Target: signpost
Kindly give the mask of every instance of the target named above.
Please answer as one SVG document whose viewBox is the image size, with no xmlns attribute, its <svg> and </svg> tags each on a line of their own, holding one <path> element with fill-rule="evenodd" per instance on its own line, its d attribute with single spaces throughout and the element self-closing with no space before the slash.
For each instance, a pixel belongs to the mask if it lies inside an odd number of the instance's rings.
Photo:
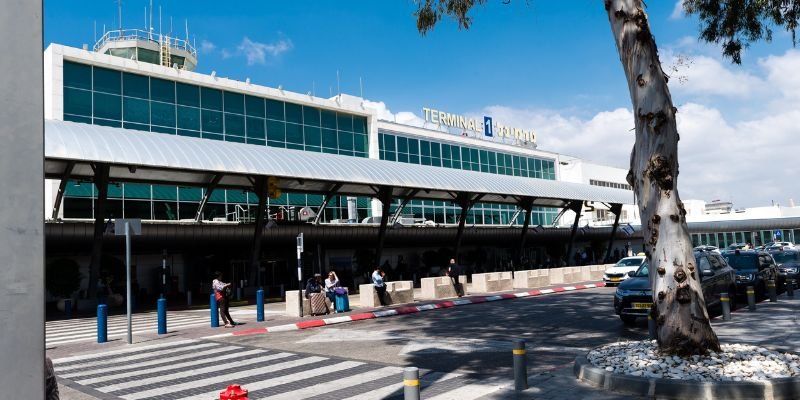
<svg viewBox="0 0 800 400">
<path fill-rule="evenodd" d="M 115 219 L 115 235 L 120 236 L 125 235 L 126 251 L 126 297 L 127 319 L 127 343 L 132 345 L 132 291 L 131 264 L 130 260 L 131 256 L 131 235 L 141 235 L 141 219 Z"/>
<path fill-rule="evenodd" d="M 303 233 L 300 233 L 297 237 L 297 262 L 298 284 L 299 314 L 300 317 L 303 317 L 303 299 L 302 292 L 303 288 L 302 281 L 302 253 L 304 248 L 303 241 Z"/>
</svg>

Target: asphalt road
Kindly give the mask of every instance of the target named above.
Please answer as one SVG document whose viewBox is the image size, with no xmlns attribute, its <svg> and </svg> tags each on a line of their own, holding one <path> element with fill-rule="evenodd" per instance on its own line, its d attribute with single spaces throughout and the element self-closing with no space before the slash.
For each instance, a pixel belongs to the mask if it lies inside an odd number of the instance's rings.
<svg viewBox="0 0 800 400">
<path fill-rule="evenodd" d="M 271 349 L 308 353 L 403 366 L 410 366 L 442 372 L 458 372 L 477 379 L 500 378 L 512 378 L 511 365 L 512 361 L 511 348 L 515 340 L 523 339 L 527 342 L 529 375 L 570 369 L 576 356 L 602 344 L 627 339 L 643 339 L 647 333 L 645 320 L 632 328 L 625 326 L 613 312 L 613 288 L 599 288 L 554 295 L 478 304 L 387 318 L 378 319 L 298 331 L 271 333 L 223 339 L 228 343 L 238 343 Z"/>
</svg>

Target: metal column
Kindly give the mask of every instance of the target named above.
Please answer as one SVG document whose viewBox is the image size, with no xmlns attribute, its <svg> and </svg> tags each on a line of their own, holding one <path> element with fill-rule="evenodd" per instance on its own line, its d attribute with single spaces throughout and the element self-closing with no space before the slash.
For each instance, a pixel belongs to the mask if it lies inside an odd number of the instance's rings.
<svg viewBox="0 0 800 400">
<path fill-rule="evenodd" d="M 329 190 L 324 199 L 318 210 L 315 218 L 313 224 L 318 225 L 322 219 L 325 210 L 329 202 L 335 195 L 341 187 L 342 185 L 341 183 L 337 183 Z"/>
<path fill-rule="evenodd" d="M 378 197 L 382 204 L 382 211 L 378 242 L 376 250 L 375 263 L 380 264 L 385 238 L 386 231 L 389 219 L 389 214 L 392 198 L 392 187 L 383 187 L 379 190 Z M 371 268 L 375 266 L 370 266 Z"/>
<path fill-rule="evenodd" d="M 95 177 L 94 182 L 98 190 L 97 200 L 95 200 L 94 215 L 95 219 L 93 240 L 91 258 L 89 269 L 88 295 L 91 299 L 96 298 L 97 282 L 99 276 L 101 260 L 103 248 L 103 236 L 105 229 L 106 202 L 107 198 L 109 174 L 109 166 L 105 164 L 97 164 L 94 168 Z"/>
<path fill-rule="evenodd" d="M 575 213 L 575 218 L 574 222 L 572 226 L 568 248 L 566 255 L 566 261 L 567 265 L 571 265 L 569 261 L 570 259 L 574 243 L 574 240 L 578 225 L 581 214 L 583 204 L 582 201 L 577 201 L 573 200 L 567 207 Z"/>
<path fill-rule="evenodd" d="M 622 204 L 612 204 L 610 211 L 615 214 L 615 219 L 609 239 L 609 242 L 604 262 L 608 262 L 610 258 L 613 246 L 615 236 L 618 228 L 620 216 L 621 214 Z"/>
<path fill-rule="evenodd" d="M 522 263 L 522 259 L 524 252 L 526 241 L 527 232 L 529 228 L 531 217 L 533 205 L 533 198 L 526 197 L 522 201 L 519 208 L 525 210 L 525 216 L 520 239 L 519 258 L 519 262 L 521 266 Z"/>
<path fill-rule="evenodd" d="M 258 198 L 258 203 L 256 212 L 256 216 L 250 264 L 250 274 L 245 276 L 251 279 L 253 274 L 258 275 L 258 271 L 260 271 L 260 263 L 261 245 L 265 221 L 264 214 L 267 198 L 267 183 L 265 177 L 257 177 L 255 180 L 254 191 Z"/>
<path fill-rule="evenodd" d="M 195 222 L 200 222 L 206 205 L 211 195 L 216 188 L 222 178 L 222 174 L 216 174 L 212 179 L 205 191 L 204 195 L 198 207 L 197 214 L 196 212 Z"/>
<path fill-rule="evenodd" d="M 58 213 L 61 207 L 61 205 L 68 181 L 70 177 L 75 165 L 75 161 L 69 161 L 60 182 L 58 192 L 55 199 L 54 205 L 52 210 L 51 219 L 56 220 L 58 217 Z"/>
</svg>

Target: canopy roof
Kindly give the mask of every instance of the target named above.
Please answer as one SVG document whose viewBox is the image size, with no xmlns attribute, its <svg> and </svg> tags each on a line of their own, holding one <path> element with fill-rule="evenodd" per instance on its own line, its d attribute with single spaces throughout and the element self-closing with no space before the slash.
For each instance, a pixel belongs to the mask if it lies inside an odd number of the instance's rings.
<svg viewBox="0 0 800 400">
<path fill-rule="evenodd" d="M 109 181 L 172 184 L 183 186 L 207 186 L 216 176 L 220 176 L 218 187 L 251 190 L 256 176 L 274 176 L 280 178 L 278 187 L 285 192 L 327 193 L 339 183 L 339 194 L 375 196 L 380 188 L 391 188 L 393 196 L 405 196 L 418 189 L 415 198 L 443 200 L 453 200 L 460 194 L 481 195 L 480 202 L 518 204 L 523 197 L 533 198 L 535 206 L 562 207 L 574 200 L 623 204 L 632 202 L 632 193 L 626 190 L 524 177 L 517 177 L 388 161 L 227 142 L 53 120 L 45 120 L 45 173 L 48 178 L 62 179 L 69 163 L 75 162 L 69 179 L 93 179 L 93 164 L 104 163 L 110 165 Z"/>
</svg>

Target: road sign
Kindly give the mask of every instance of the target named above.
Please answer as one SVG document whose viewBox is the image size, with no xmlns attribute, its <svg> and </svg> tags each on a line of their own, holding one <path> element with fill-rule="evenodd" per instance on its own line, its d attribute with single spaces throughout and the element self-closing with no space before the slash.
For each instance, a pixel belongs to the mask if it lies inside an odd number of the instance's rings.
<svg viewBox="0 0 800 400">
<path fill-rule="evenodd" d="M 119 218 L 114 220 L 114 234 L 117 236 L 125 236 L 125 226 L 126 222 L 128 223 L 131 235 L 141 235 L 141 219 L 123 219 Z"/>
<path fill-rule="evenodd" d="M 484 130 L 485 136 L 492 137 L 493 137 L 493 122 L 491 117 L 485 116 L 484 117 Z"/>
<path fill-rule="evenodd" d="M 780 240 L 782 237 L 782 231 L 780 230 L 775 230 L 774 232 L 774 236 L 776 240 Z"/>
</svg>

